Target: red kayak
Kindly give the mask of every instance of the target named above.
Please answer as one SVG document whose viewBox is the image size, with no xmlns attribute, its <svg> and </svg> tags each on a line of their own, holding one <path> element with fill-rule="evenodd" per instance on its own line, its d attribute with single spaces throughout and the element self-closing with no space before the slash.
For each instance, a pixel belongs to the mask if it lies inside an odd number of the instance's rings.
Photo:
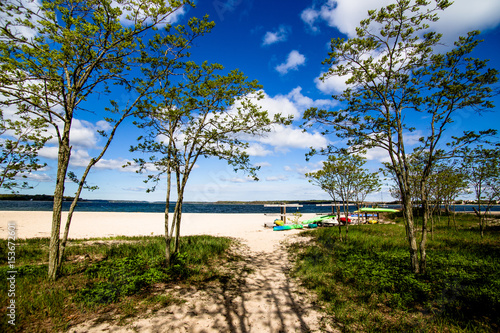
<svg viewBox="0 0 500 333">
<path fill-rule="evenodd" d="M 340 221 L 344 223 L 346 222 L 346 217 L 340 217 Z M 353 222 L 352 221 L 349 217 L 348 222 L 349 223 Z"/>
</svg>

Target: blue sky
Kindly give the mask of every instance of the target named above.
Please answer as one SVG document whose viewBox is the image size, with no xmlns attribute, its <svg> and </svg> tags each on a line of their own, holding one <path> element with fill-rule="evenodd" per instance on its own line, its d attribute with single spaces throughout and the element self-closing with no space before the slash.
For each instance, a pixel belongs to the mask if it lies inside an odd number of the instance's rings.
<svg viewBox="0 0 500 333">
<path fill-rule="evenodd" d="M 272 114 L 277 113 L 294 116 L 296 120 L 289 127 L 277 127 L 266 137 L 253 140 L 248 151 L 254 164 L 261 166 L 258 182 L 251 181 L 245 174 L 235 173 L 222 161 L 215 159 L 200 159 L 189 181 L 185 197 L 186 201 L 251 200 L 285 200 L 328 199 L 328 195 L 309 183 L 303 174 L 318 169 L 325 157 L 317 156 L 306 162 L 305 155 L 311 146 L 318 148 L 338 140 L 334 137 L 325 138 L 315 131 L 304 133 L 299 127 L 304 110 L 313 106 L 332 109 L 338 107 L 330 96 L 345 87 L 341 79 L 334 78 L 322 83 L 318 79 L 328 68 L 320 63 L 326 58 L 331 38 L 353 36 L 355 27 L 366 17 L 367 10 L 379 8 L 391 2 L 379 0 L 334 0 L 280 1 L 242 0 L 197 1 L 197 7 L 184 10 L 175 16 L 178 23 L 184 23 L 189 17 L 207 14 L 217 24 L 211 33 L 197 40 L 192 51 L 192 59 L 198 62 L 206 61 L 221 63 L 227 70 L 238 69 L 251 79 L 256 79 L 262 84 L 266 98 L 259 104 Z M 145 177 L 121 166 L 134 157 L 128 150 L 140 133 L 129 120 L 118 131 L 118 135 L 103 160 L 90 174 L 87 183 L 101 187 L 96 192 L 83 192 L 82 197 L 92 199 L 138 200 L 156 201 L 165 200 L 165 183 L 152 193 L 146 194 L 147 184 L 142 183 Z M 481 30 L 484 41 L 476 50 L 474 56 L 490 60 L 490 66 L 500 70 L 500 0 L 475 0 L 473 4 L 465 0 L 456 0 L 453 6 L 440 14 L 441 19 L 432 28 L 444 34 L 444 49 L 460 36 L 473 29 Z M 81 113 L 74 122 L 72 135 L 73 151 L 70 169 L 80 175 L 83 171 L 83 167 L 102 144 L 95 130 L 106 129 L 107 125 L 94 115 Z M 52 194 L 56 170 L 57 147 L 50 145 L 39 154 L 48 166 L 30 177 L 34 190 L 22 191 L 29 194 Z M 499 128 L 500 118 L 498 108 L 481 116 L 466 112 L 459 113 L 449 132 Z M 387 157 L 384 151 L 373 150 L 368 153 L 368 167 L 374 172 Z M 406 139 L 410 146 L 426 130 L 425 119 L 415 119 L 416 132 Z M 369 200 L 392 200 L 385 185 L 381 192 L 370 195 Z M 115 91 L 113 98 L 126 102 L 127 96 Z M 67 184 L 66 195 L 72 195 L 76 189 L 73 184 Z M 106 100 L 94 101 L 94 108 L 103 106 Z M 496 98 L 495 104 L 500 106 L 500 99 Z"/>
</svg>

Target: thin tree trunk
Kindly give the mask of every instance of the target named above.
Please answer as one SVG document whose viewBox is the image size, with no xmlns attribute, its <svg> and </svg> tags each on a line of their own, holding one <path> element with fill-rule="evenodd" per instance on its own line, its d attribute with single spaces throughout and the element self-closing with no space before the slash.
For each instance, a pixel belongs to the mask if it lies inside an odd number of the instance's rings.
<svg viewBox="0 0 500 333">
<path fill-rule="evenodd" d="M 403 198 L 403 205 L 404 213 L 406 217 L 406 224 L 407 238 L 409 246 L 409 250 L 411 266 L 413 273 L 419 273 L 418 251 L 415 233 L 415 229 L 413 215 L 413 210 L 412 206 L 411 201 L 408 197 Z"/>
<path fill-rule="evenodd" d="M 171 260 L 171 237 L 169 237 L 169 210 L 170 204 L 171 182 L 171 170 L 170 165 L 168 165 L 167 176 L 167 185 L 166 202 L 164 214 L 164 228 L 165 232 L 164 234 L 165 246 L 166 246 L 165 250 L 165 254 L 166 264 L 170 266 Z"/>
<path fill-rule="evenodd" d="M 340 208 L 338 204 L 336 206 L 337 216 L 337 220 L 339 227 L 339 240 L 342 241 L 342 234 L 340 215 Z"/>
<path fill-rule="evenodd" d="M 456 205 L 454 202 L 453 207 L 453 222 L 455 230 L 456 231 L 458 230 L 456 220 Z"/>
<path fill-rule="evenodd" d="M 66 121 L 62 138 L 59 142 L 58 157 L 58 163 L 56 183 L 54 194 L 54 198 L 52 220 L 51 233 L 49 249 L 48 276 L 49 280 L 55 281 L 59 273 L 59 256 L 60 234 L 61 220 L 62 204 L 64 196 L 65 185 L 65 181 L 70 158 L 71 152 L 71 148 L 69 144 L 69 136 L 71 123 Z"/>
<path fill-rule="evenodd" d="M 423 215 L 422 232 L 422 236 L 420 244 L 420 264 L 419 262 L 420 269 L 420 273 L 425 274 L 426 270 L 426 246 L 428 230 L 427 228 L 429 217 L 429 205 L 426 197 L 422 198 L 422 204 L 424 213 Z M 424 197 L 427 194 L 423 194 Z"/>
</svg>

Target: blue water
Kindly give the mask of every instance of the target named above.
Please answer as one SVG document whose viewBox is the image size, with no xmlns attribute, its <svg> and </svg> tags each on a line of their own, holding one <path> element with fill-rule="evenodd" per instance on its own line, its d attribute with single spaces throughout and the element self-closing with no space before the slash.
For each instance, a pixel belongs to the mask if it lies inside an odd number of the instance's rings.
<svg viewBox="0 0 500 333">
<path fill-rule="evenodd" d="M 76 211 L 89 212 L 132 212 L 155 213 L 164 212 L 165 207 L 165 203 L 159 202 L 134 202 L 116 201 L 96 200 L 94 201 L 83 201 L 78 204 Z M 188 203 L 183 203 L 183 213 L 279 213 L 279 207 L 264 207 L 264 205 L 244 204 L 225 204 L 203 203 Z M 52 211 L 52 202 L 48 201 L 6 201 L 0 200 L 0 210 L 9 211 Z M 298 211 L 302 213 L 327 213 L 331 212 L 331 207 L 319 207 L 314 204 L 304 204 L 299 209 L 292 207 L 287 208 L 287 213 L 293 213 Z M 456 207 L 456 211 L 472 211 L 472 207 L 478 207 L 473 205 L 461 205 Z M 63 202 L 63 211 L 69 210 L 71 202 Z M 398 209 L 400 205 L 387 205 L 387 208 L 391 208 Z M 493 206 L 492 211 L 500 211 L 500 206 Z M 176 203 L 171 203 L 170 210 L 172 213 Z M 349 210 L 353 212 L 357 208 L 350 205 Z"/>
</svg>

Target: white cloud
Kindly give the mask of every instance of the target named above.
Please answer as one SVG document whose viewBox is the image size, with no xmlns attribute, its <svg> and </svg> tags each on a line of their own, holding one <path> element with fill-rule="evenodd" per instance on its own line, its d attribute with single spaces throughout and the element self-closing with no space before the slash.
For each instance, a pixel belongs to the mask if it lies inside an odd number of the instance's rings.
<svg viewBox="0 0 500 333">
<path fill-rule="evenodd" d="M 261 106 L 263 110 L 267 110 L 270 117 L 274 117 L 274 115 L 279 114 L 286 117 L 291 116 L 298 119 L 306 109 L 312 107 L 332 107 L 336 105 L 336 101 L 332 99 L 320 99 L 314 100 L 302 94 L 302 88 L 299 86 L 291 90 L 287 95 L 278 94 L 273 97 L 269 96 L 265 91 L 261 92 L 264 98 L 258 101 L 255 97 L 252 102 L 259 106 Z"/>
<path fill-rule="evenodd" d="M 320 99 L 314 100 L 306 96 L 301 93 L 302 89 L 300 86 L 293 89 L 290 93 L 285 96 L 294 103 L 298 109 L 303 110 L 313 107 L 319 107 L 317 108 L 326 107 L 332 107 L 336 105 L 336 101 L 332 99 Z"/>
<path fill-rule="evenodd" d="M 305 174 L 308 173 L 315 172 L 319 170 L 323 167 L 323 161 L 317 161 L 319 162 L 309 163 L 306 165 L 300 165 L 296 164 L 296 165 L 292 167 L 290 166 L 286 166 L 285 165 L 284 170 L 288 172 L 292 172 L 298 174 L 301 178 L 305 178 Z"/>
<path fill-rule="evenodd" d="M 29 181 L 40 182 L 53 182 L 53 178 L 48 175 L 44 173 L 28 173 L 27 176 Z"/>
<path fill-rule="evenodd" d="M 319 16 L 320 15 L 318 11 L 312 8 L 306 8 L 301 14 L 301 19 L 314 31 L 318 31 L 318 28 L 314 25 L 316 20 Z"/>
<path fill-rule="evenodd" d="M 439 20 L 431 25 L 431 29 L 433 29 L 444 34 L 444 41 L 451 46 L 452 42 L 457 39 L 459 35 L 463 35 L 472 30 L 485 30 L 495 28 L 500 22 L 500 1 L 496 0 L 476 0 L 471 6 L 471 2 L 466 0 L 455 0 L 451 6 L 443 11 L 438 12 Z M 317 22 L 324 21 L 328 26 L 336 28 L 341 32 L 350 37 L 356 36 L 356 27 L 359 26 L 360 21 L 366 18 L 368 10 L 379 9 L 393 2 L 392 0 L 327 0 L 319 9 L 314 6 L 305 9 L 301 15 L 302 20 L 314 31 L 318 31 Z"/>
<path fill-rule="evenodd" d="M 367 150 L 366 154 L 362 155 L 364 157 L 368 160 L 372 160 L 380 162 L 391 162 L 389 154 L 385 149 L 377 147 L 376 147 L 368 150 Z"/>
<path fill-rule="evenodd" d="M 22 36 L 28 39 L 32 39 L 37 35 L 36 28 L 42 28 L 38 21 L 31 15 L 30 23 L 35 23 L 35 29 L 29 28 L 25 26 L 16 24 L 17 23 L 10 24 L 9 28 L 14 35 Z M 28 11 L 36 13 L 40 11 L 41 3 L 39 0 L 30 1 L 24 0 L 20 0 L 19 2 L 22 6 L 15 4 L 18 9 L 27 12 L 22 7 L 26 7 Z M 2 12 L 0 14 L 0 25 L 6 26 L 6 21 L 13 22 L 17 19 L 25 19 L 24 15 L 18 15 L 11 12 L 12 16 L 11 18 Z"/>
<path fill-rule="evenodd" d="M 264 98 L 259 100 L 253 98 L 252 102 L 257 105 L 263 108 L 263 110 L 267 110 L 270 118 L 275 117 L 273 115 L 280 114 L 285 117 L 290 116 L 295 118 L 300 117 L 300 112 L 295 104 L 286 96 L 279 94 L 273 97 L 272 97 L 263 91 L 262 92 Z"/>
<path fill-rule="evenodd" d="M 274 182 L 275 181 L 287 181 L 289 178 L 287 176 L 283 175 L 278 175 L 280 176 L 270 176 L 265 178 L 266 181 Z"/>
<path fill-rule="evenodd" d="M 52 159 L 56 160 L 58 157 L 58 147 L 49 146 L 45 146 L 39 150 L 38 155 L 41 157 L 45 158 Z"/>
<path fill-rule="evenodd" d="M 248 155 L 253 156 L 266 156 L 273 153 L 273 152 L 265 148 L 263 145 L 255 143 L 251 143 L 248 148 L 245 150 Z"/>
<path fill-rule="evenodd" d="M 262 168 L 263 167 L 269 167 L 272 165 L 268 162 L 257 162 L 259 163 L 255 163 L 254 165 Z"/>
<path fill-rule="evenodd" d="M 274 126 L 273 130 L 265 136 L 258 138 L 259 142 L 273 146 L 277 150 L 285 150 L 288 148 L 296 148 L 307 149 L 311 147 L 318 148 L 316 149 L 327 147 L 328 141 L 324 136 L 317 132 L 309 133 L 311 132 L 304 132 L 303 130 L 289 126 L 277 125 L 279 126 Z"/>
<path fill-rule="evenodd" d="M 289 54 L 286 62 L 279 65 L 275 68 L 279 73 L 283 75 L 288 73 L 291 70 L 298 70 L 299 66 L 304 64 L 306 60 L 305 56 L 301 54 L 296 50 L 292 50 Z"/>
<path fill-rule="evenodd" d="M 122 9 L 122 14 L 119 19 L 121 24 L 130 26 L 134 24 L 134 20 L 127 19 L 127 16 L 136 17 L 138 21 L 144 20 L 148 15 L 147 11 L 154 12 L 156 9 L 153 2 L 129 1 L 125 1 L 125 3 L 119 3 L 113 0 L 113 7 Z M 177 22 L 186 12 L 185 6 L 180 6 L 182 7 L 173 8 L 173 12 L 169 13 L 162 23 L 163 26 L 168 23 L 172 24 Z M 152 21 L 149 19 L 146 19 L 145 22 L 151 25 Z M 149 8 L 144 8 L 145 5 L 149 5 Z M 125 9 L 127 5 L 129 8 Z"/>
<path fill-rule="evenodd" d="M 265 145 L 274 147 L 274 151 L 286 151 L 290 148 L 296 148 L 307 149 L 311 147 L 318 148 L 323 148 L 327 146 L 328 140 L 318 132 L 306 132 L 293 126 L 274 125 L 269 133 L 265 133 L 263 136 L 244 136 L 241 139 L 252 143 L 246 153 L 255 156 L 266 156 L 272 153 Z M 336 101 L 328 99 L 320 99 L 314 100 L 302 94 L 302 89 L 300 86 L 295 88 L 286 95 L 279 94 L 272 97 L 263 91 L 261 91 L 264 98 L 260 100 L 255 99 L 252 102 L 260 106 L 263 110 L 267 110 L 270 117 L 280 113 L 283 116 L 292 116 L 299 119 L 306 108 L 315 107 L 331 107 L 335 105 Z"/>
<path fill-rule="evenodd" d="M 320 73 L 322 74 L 313 81 L 316 83 L 316 88 L 326 94 L 339 93 L 347 89 L 348 85 L 346 83 L 350 76 L 331 76 L 324 79 L 324 80 L 320 79 L 325 73 Z"/>
<path fill-rule="evenodd" d="M 282 42 L 287 40 L 290 29 L 289 27 L 282 25 L 281 24 L 277 31 L 273 32 L 267 31 L 264 37 L 262 45 L 270 45 L 275 43 Z"/>
<path fill-rule="evenodd" d="M 249 177 L 246 178 L 232 177 L 231 178 L 221 177 L 220 180 L 225 182 L 236 183 L 246 183 L 252 181 L 253 181 L 253 179 Z"/>
</svg>

